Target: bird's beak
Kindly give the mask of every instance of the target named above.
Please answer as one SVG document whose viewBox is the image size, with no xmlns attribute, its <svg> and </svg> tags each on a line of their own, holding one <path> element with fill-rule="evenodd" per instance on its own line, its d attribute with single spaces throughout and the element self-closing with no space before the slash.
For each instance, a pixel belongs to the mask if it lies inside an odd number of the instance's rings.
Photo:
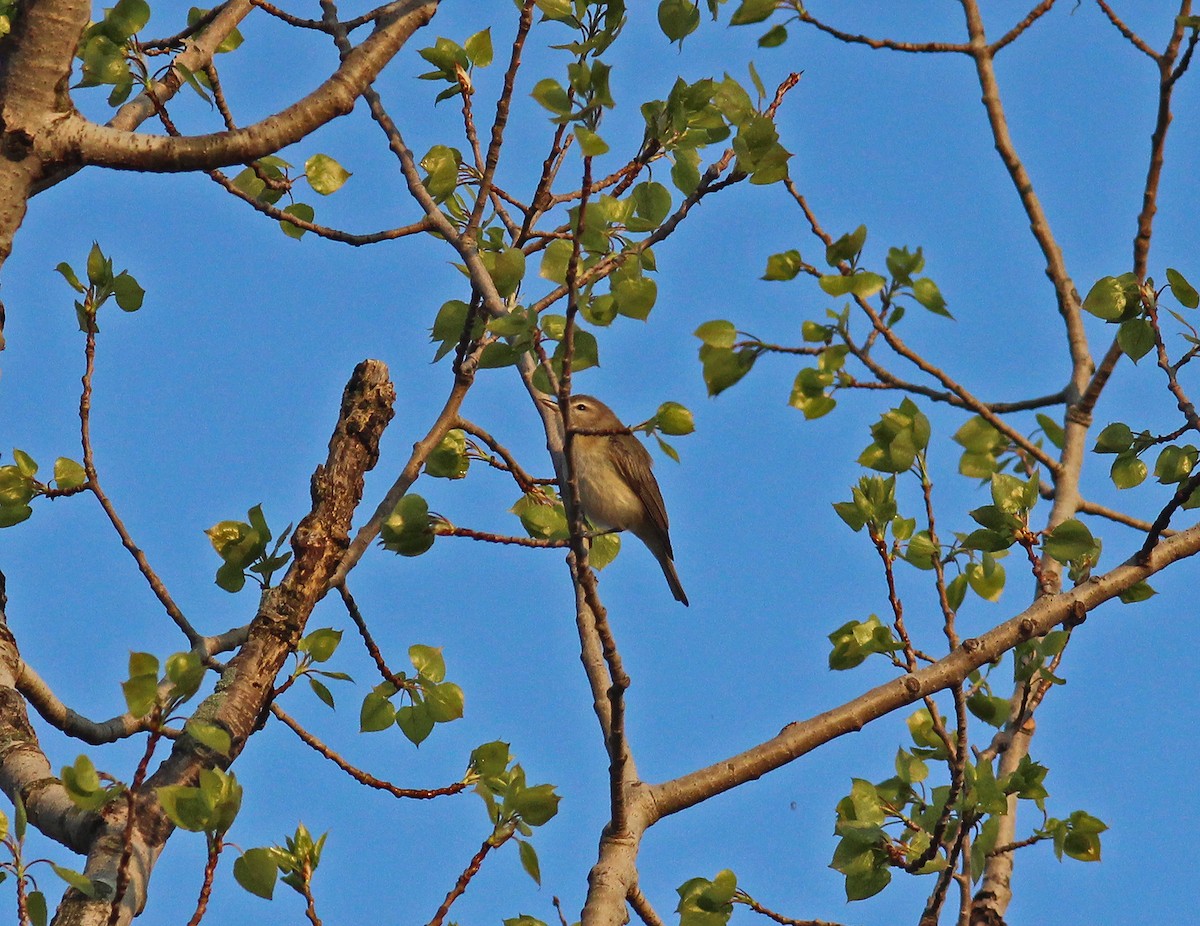
<svg viewBox="0 0 1200 926">
<path fill-rule="evenodd" d="M 538 403 L 557 411 L 559 410 L 557 397 L 549 395 L 539 395 L 537 398 Z"/>
</svg>

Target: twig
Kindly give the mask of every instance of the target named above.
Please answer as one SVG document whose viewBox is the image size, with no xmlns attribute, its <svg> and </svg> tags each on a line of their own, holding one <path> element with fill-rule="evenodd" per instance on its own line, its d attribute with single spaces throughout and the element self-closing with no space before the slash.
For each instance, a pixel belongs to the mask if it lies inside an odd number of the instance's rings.
<svg viewBox="0 0 1200 926">
<path fill-rule="evenodd" d="M 187 926 L 199 926 L 206 912 L 212 889 L 216 869 L 224 844 L 221 835 L 209 835 L 208 840 L 208 852 L 202 883 L 197 902 L 195 911 Z"/>
<path fill-rule="evenodd" d="M 627 893 L 627 900 L 631 909 L 636 913 L 646 926 L 665 926 L 664 922 L 651 905 L 638 884 L 634 884 Z"/>
<path fill-rule="evenodd" d="M 194 647 L 204 639 L 189 622 L 173 599 L 163 582 L 150 565 L 143 551 L 136 545 L 110 500 L 101 487 L 96 467 L 90 429 L 90 417 L 92 397 L 92 384 L 95 367 L 95 325 L 91 322 L 86 333 L 85 350 L 85 372 L 83 377 L 80 404 L 81 436 L 83 463 L 88 486 L 97 499 L 125 548 L 130 553 L 151 589 L 173 621 Z"/>
<path fill-rule="evenodd" d="M 452 905 L 465 891 L 471 880 L 478 872 L 484 860 L 489 853 L 511 837 L 511 831 L 493 844 L 494 837 L 485 840 L 478 851 L 472 858 L 445 899 L 427 926 L 440 926 Z"/>
<path fill-rule="evenodd" d="M 315 751 L 336 765 L 356 781 L 368 787 L 388 793 L 397 798 L 423 800 L 427 800 L 460 793 L 467 788 L 467 784 L 461 781 L 441 788 L 425 789 L 402 788 L 390 782 L 375 777 L 351 764 L 332 749 L 308 731 L 297 721 L 275 703 L 271 704 L 271 713 L 297 735 L 299 739 Z"/>
<path fill-rule="evenodd" d="M 369 654 L 375 663 L 382 678 L 399 690 L 405 688 L 405 681 L 390 670 L 385 661 L 379 648 L 373 638 L 359 609 L 346 584 L 343 580 L 336 587 L 351 619 L 355 624 Z"/>
<path fill-rule="evenodd" d="M 448 536 L 461 537 L 492 543 L 523 546 L 534 548 L 561 548 L 569 546 L 569 540 L 553 539 L 545 539 L 504 535 L 453 526 L 444 521 L 434 527 L 434 533 L 440 536 Z"/>
<path fill-rule="evenodd" d="M 155 752 L 160 738 L 160 727 L 161 715 L 160 710 L 156 705 L 152 714 L 153 721 L 144 751 L 131 783 L 125 792 L 126 808 L 126 817 L 122 834 L 122 847 L 116 875 L 115 889 L 107 921 L 108 926 L 116 926 L 121 915 L 122 903 L 129 885 L 129 869 L 133 852 L 133 836 L 136 823 L 136 809 L 138 794 L 146 779 L 149 763 Z"/>
<path fill-rule="evenodd" d="M 454 423 L 454 427 L 460 429 L 481 441 L 504 462 L 498 464 L 494 459 L 484 458 L 491 466 L 509 472 L 513 477 L 522 492 L 527 493 L 536 485 L 555 484 L 553 479 L 538 479 L 531 476 L 516 460 L 512 453 L 487 431 L 469 420 L 459 417 Z"/>
<path fill-rule="evenodd" d="M 1027 15 L 1001 38 L 992 44 L 989 50 L 993 56 L 999 51 L 1018 38 L 1038 19 L 1052 8 L 1056 0 L 1041 0 Z"/>
<path fill-rule="evenodd" d="M 961 43 L 931 42 L 904 42 L 883 38 L 876 38 L 845 32 L 828 25 L 814 17 L 798 4 L 795 12 L 800 20 L 809 24 L 843 42 L 851 44 L 862 44 L 876 50 L 885 49 L 913 53 L 944 53 L 948 52 L 969 53 L 969 46 Z"/>
<path fill-rule="evenodd" d="M 734 902 L 743 904 L 753 911 L 765 916 L 782 926 L 839 926 L 839 924 L 828 921 L 811 919 L 800 920 L 785 916 L 767 908 L 740 890 L 735 896 Z"/>
<path fill-rule="evenodd" d="M 1159 54 L 1131 29 L 1122 20 L 1105 0 L 1096 0 L 1097 4 L 1109 20 L 1128 41 L 1137 49 L 1157 62 L 1159 58 Z"/>
</svg>

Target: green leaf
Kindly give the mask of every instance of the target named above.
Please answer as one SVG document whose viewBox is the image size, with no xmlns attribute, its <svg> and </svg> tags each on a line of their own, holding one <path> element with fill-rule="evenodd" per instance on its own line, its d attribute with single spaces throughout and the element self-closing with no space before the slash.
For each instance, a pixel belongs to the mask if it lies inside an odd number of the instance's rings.
<svg viewBox="0 0 1200 926">
<path fill-rule="evenodd" d="M 469 469 L 470 459 L 467 454 L 466 434 L 460 429 L 453 429 L 445 435 L 440 443 L 429 455 L 425 464 L 425 472 L 430 476 L 454 480 L 464 478 Z"/>
<path fill-rule="evenodd" d="M 316 696 L 331 709 L 335 709 L 335 700 L 329 688 L 317 679 L 309 675 L 308 680 L 309 686 Z"/>
<path fill-rule="evenodd" d="M 515 293 L 525 274 L 526 258 L 520 248 L 505 248 L 499 251 L 485 251 L 480 254 L 481 260 L 491 277 L 499 295 L 507 297 Z"/>
<path fill-rule="evenodd" d="M 1149 584 L 1144 581 L 1139 581 L 1119 594 L 1119 599 L 1123 604 L 1136 603 L 1147 600 L 1157 593 Z"/>
<path fill-rule="evenodd" d="M 396 724 L 410 741 L 415 745 L 419 745 L 427 738 L 434 728 L 435 720 L 425 702 L 419 702 L 409 706 L 403 706 L 396 710 L 395 717 Z"/>
<path fill-rule="evenodd" d="M 87 260 L 87 271 L 89 282 L 94 287 L 107 287 L 111 285 L 113 275 L 112 271 L 111 262 L 106 259 L 97 243 L 93 242 Z"/>
<path fill-rule="evenodd" d="M 67 262 L 60 262 L 55 269 L 62 275 L 69 285 L 79 293 L 83 293 L 87 290 L 79 281 L 74 271 Z"/>
<path fill-rule="evenodd" d="M 1149 321 L 1143 318 L 1134 318 L 1121 322 L 1119 327 L 1117 340 L 1121 348 L 1135 363 L 1148 353 L 1155 345 L 1155 335 L 1153 327 Z"/>
<path fill-rule="evenodd" d="M 174 653 L 166 661 L 166 678 L 171 683 L 173 690 L 171 694 L 172 699 L 181 702 L 190 698 L 198 691 L 205 674 L 205 668 L 198 654 L 192 651 Z"/>
<path fill-rule="evenodd" d="M 534 99 L 545 108 L 556 115 L 561 116 L 568 114 L 571 108 L 571 102 L 567 92 L 558 81 L 552 78 L 544 78 L 536 83 L 531 94 Z"/>
<path fill-rule="evenodd" d="M 45 896 L 41 891 L 31 891 L 26 898 L 26 903 L 31 922 L 35 926 L 47 926 L 48 918 L 48 911 Z"/>
<path fill-rule="evenodd" d="M 787 30 L 785 26 L 781 24 L 776 24 L 759 38 L 757 43 L 759 47 L 766 48 L 772 48 L 780 46 L 787 40 L 788 36 Z"/>
<path fill-rule="evenodd" d="M 588 555 L 589 566 L 600 571 L 610 564 L 618 556 L 621 546 L 620 535 L 616 533 L 606 533 L 592 539 Z M 669 446 L 660 440 L 659 444 L 665 448 Z"/>
<path fill-rule="evenodd" d="M 640 320 L 647 318 L 657 299 L 657 284 L 652 278 L 640 277 L 616 279 L 611 286 L 611 292 L 616 300 L 617 311 L 622 315 Z"/>
<path fill-rule="evenodd" d="M 1061 563 L 1083 560 L 1097 553 L 1098 549 L 1096 541 L 1088 528 L 1075 518 L 1065 520 L 1058 525 L 1044 538 L 1043 547 L 1045 553 Z"/>
<path fill-rule="evenodd" d="M 554 793 L 554 785 L 543 784 L 525 788 L 512 797 L 512 808 L 527 825 L 534 827 L 542 826 L 557 814 L 560 796 Z"/>
<path fill-rule="evenodd" d="M 905 550 L 904 557 L 905 561 L 922 570 L 930 570 L 934 569 L 934 563 L 939 554 L 939 550 L 932 542 L 930 535 L 927 530 L 923 530 L 913 535 Z"/>
<path fill-rule="evenodd" d="M 917 301 L 924 307 L 935 314 L 949 318 L 953 317 L 946 308 L 946 303 L 935 282 L 928 278 L 920 278 L 913 282 L 913 294 Z"/>
<path fill-rule="evenodd" d="M 319 628 L 307 634 L 301 641 L 298 649 L 309 654 L 314 662 L 321 663 L 326 662 L 333 655 L 341 641 L 344 632 L 330 628 Z"/>
<path fill-rule="evenodd" d="M 867 238 L 867 229 L 865 225 L 860 225 L 855 231 L 844 235 L 827 247 L 826 252 L 826 261 L 832 267 L 837 267 L 841 261 L 853 261 L 861 251 Z"/>
<path fill-rule="evenodd" d="M 1049 441 L 1056 447 L 1061 450 L 1064 446 L 1065 442 L 1065 432 L 1060 424 L 1044 414 L 1038 412 L 1036 419 Z"/>
<path fill-rule="evenodd" d="M 849 294 L 864 298 L 871 296 L 881 291 L 886 284 L 885 278 L 878 274 L 868 271 L 857 271 L 848 275 L 834 274 L 821 276 L 818 281 L 821 289 L 831 296 L 838 297 Z"/>
<path fill-rule="evenodd" d="M 284 214 L 294 217 L 305 222 L 312 223 L 315 216 L 315 211 L 310 205 L 303 203 L 293 203 L 282 210 Z M 300 239 L 308 231 L 290 222 L 281 220 L 279 224 L 284 233 L 291 238 Z"/>
<path fill-rule="evenodd" d="M 417 556 L 427 551 L 433 544 L 435 537 L 429 519 L 428 504 L 421 496 L 410 493 L 400 499 L 393 511 L 381 525 L 380 536 L 385 549 L 407 556 Z"/>
<path fill-rule="evenodd" d="M 445 677 L 445 663 L 442 654 L 442 648 L 418 644 L 409 647 L 409 658 L 419 674 L 436 683 L 442 682 Z"/>
<path fill-rule="evenodd" d="M 657 428 L 665 434 L 673 436 L 680 436 L 693 433 L 695 429 L 693 414 L 684 406 L 675 402 L 668 401 L 661 404 L 656 412 L 654 420 Z"/>
<path fill-rule="evenodd" d="M 750 24 L 760 22 L 769 17 L 776 7 L 776 0 L 744 0 L 730 18 L 730 26 Z"/>
<path fill-rule="evenodd" d="M 975 691 L 967 700 L 967 706 L 971 713 L 993 727 L 1000 728 L 1007 722 L 1012 709 L 1008 700 L 1000 697 L 991 696 L 982 691 Z"/>
<path fill-rule="evenodd" d="M 185 725 L 185 730 L 193 739 L 222 756 L 229 756 L 232 748 L 232 742 L 229 732 L 222 727 L 215 724 L 193 719 L 189 719 Z"/>
<path fill-rule="evenodd" d="M 335 160 L 327 155 L 318 153 L 309 157 L 305 163 L 305 174 L 312 189 L 319 194 L 328 195 L 337 191 L 352 174 L 346 170 Z"/>
<path fill-rule="evenodd" d="M 865 622 L 850 621 L 830 634 L 828 638 L 833 645 L 828 660 L 830 670 L 843 671 L 858 666 L 871 654 L 893 652 L 902 648 L 902 644 L 896 639 L 890 627 L 883 625 L 876 615 L 871 615 Z"/>
<path fill-rule="evenodd" d="M 792 249 L 768 257 L 765 274 L 761 279 L 769 281 L 786 281 L 794 279 L 804 266 L 798 250 Z"/>
<path fill-rule="evenodd" d="M 243 853 L 234 863 L 233 870 L 234 876 L 239 885 L 252 894 L 268 900 L 272 898 L 278 873 L 274 852 L 267 848 L 252 848 Z"/>
<path fill-rule="evenodd" d="M 1200 294 L 1176 269 L 1168 268 L 1166 272 L 1169 285 L 1173 295 L 1185 308 L 1196 309 L 1200 304 Z"/>
<path fill-rule="evenodd" d="M 1116 321 L 1125 313 L 1127 301 L 1124 284 L 1117 278 L 1107 275 L 1095 283 L 1084 300 L 1083 309 L 1096 316 L 1107 321 Z"/>
<path fill-rule="evenodd" d="M 1148 473 L 1146 464 L 1132 452 L 1120 453 L 1115 459 L 1110 470 L 1110 475 L 1115 486 L 1119 489 L 1128 489 L 1141 484 L 1146 478 Z"/>
<path fill-rule="evenodd" d="M 576 125 L 574 132 L 583 155 L 590 157 L 603 155 L 610 150 L 607 142 L 598 134 L 582 125 Z"/>
<path fill-rule="evenodd" d="M 446 682 L 426 690 L 426 704 L 431 718 L 437 723 L 451 722 L 460 718 L 464 715 L 465 698 L 462 690 L 457 684 Z"/>
<path fill-rule="evenodd" d="M 689 196 L 696 191 L 700 183 L 699 160 L 699 154 L 695 149 L 677 149 L 673 152 L 674 162 L 671 171 L 672 181 L 680 191 Z"/>
<path fill-rule="evenodd" d="M 541 877 L 539 861 L 536 851 L 531 843 L 518 839 L 519 856 L 523 868 L 535 882 L 536 884 L 541 885 Z"/>
<path fill-rule="evenodd" d="M 396 721 L 396 711 L 384 693 L 377 689 L 365 695 L 360 711 L 360 732 L 379 732 L 392 726 Z M 393 694 L 394 690 L 387 693 Z M 392 688 L 388 684 L 387 689 Z"/>
<path fill-rule="evenodd" d="M 61 490 L 68 490 L 78 488 L 84 485 L 87 479 L 84 469 L 79 463 L 64 457 L 58 457 L 54 465 L 54 480 L 57 487 Z"/>
<path fill-rule="evenodd" d="M 705 345 L 716 348 L 732 348 L 737 339 L 737 330 L 733 323 L 723 320 L 715 320 L 704 323 L 696 329 L 694 333 Z"/>
<path fill-rule="evenodd" d="M 1133 442 L 1133 434 L 1129 426 L 1121 422 L 1115 422 L 1105 427 L 1098 436 L 1093 450 L 1097 453 L 1111 453 L 1120 454 L 1129 450 Z"/>
<path fill-rule="evenodd" d="M 735 384 L 748 373 L 757 358 L 757 354 L 752 349 L 744 348 L 737 351 L 711 347 L 706 344 L 700 348 L 703 375 L 709 395 L 714 396 Z"/>
<path fill-rule="evenodd" d="M 89 878 L 81 873 L 50 862 L 51 869 L 72 887 L 88 897 L 97 897 L 97 885 Z"/>
<path fill-rule="evenodd" d="M 21 475 L 28 479 L 32 479 L 37 473 L 39 468 L 36 462 L 24 451 L 14 448 L 13 453 L 14 461 Z"/>
<path fill-rule="evenodd" d="M 472 64 L 477 67 L 487 67 L 493 62 L 493 45 L 489 27 L 470 36 L 465 42 L 463 48 Z"/>
<path fill-rule="evenodd" d="M 205 101 L 212 105 L 212 100 L 207 90 L 195 73 L 177 58 L 172 63 L 172 67 L 176 70 L 190 88 Z"/>
</svg>

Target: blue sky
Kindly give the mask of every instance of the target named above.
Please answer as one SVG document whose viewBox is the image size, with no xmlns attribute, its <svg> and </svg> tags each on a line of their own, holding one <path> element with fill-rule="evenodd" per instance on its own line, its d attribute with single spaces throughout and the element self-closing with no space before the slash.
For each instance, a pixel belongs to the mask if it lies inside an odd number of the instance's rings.
<svg viewBox="0 0 1200 926">
<path fill-rule="evenodd" d="M 48 469 L 57 455 L 76 457 L 82 345 L 58 261 L 82 265 L 93 239 L 148 290 L 142 312 L 102 316 L 93 429 L 101 477 L 132 532 L 194 623 L 209 633 L 246 622 L 256 605 L 250 590 L 233 597 L 211 583 L 219 562 L 202 530 L 261 502 L 272 527 L 299 519 L 352 366 L 370 356 L 388 363 L 400 397 L 363 510 L 370 511 L 438 410 L 451 378 L 448 362 L 432 366 L 428 331 L 439 304 L 466 292 L 447 248 L 429 237 L 355 249 L 307 236 L 298 243 L 203 177 L 131 176 L 91 169 L 35 199 L 3 275 L 9 348 L 0 358 L 0 452 L 21 447 Z M 769 356 L 727 394 L 706 398 L 692 330 L 720 317 L 767 340 L 796 344 L 803 319 L 820 319 L 831 301 L 810 282 L 763 283 L 766 255 L 794 247 L 815 263 L 821 252 L 781 188 L 740 186 L 706 201 L 658 252 L 659 301 L 647 324 L 624 319 L 597 333 L 602 364 L 576 380 L 634 423 L 672 399 L 696 412 L 697 433 L 675 441 L 683 462 L 656 457 L 689 611 L 672 601 L 654 560 L 634 541 L 600 579 L 631 678 L 629 732 L 643 777 L 661 781 L 740 750 L 891 677 L 883 662 L 840 674 L 827 669 L 829 631 L 888 608 L 876 554 L 829 507 L 848 496 L 870 423 L 900 396 L 848 394 L 832 415 L 811 423 L 786 405 L 796 363 Z M 879 266 L 889 245 L 920 245 L 957 321 L 910 311 L 901 334 L 986 399 L 1005 400 L 1056 391 L 1069 376 L 1061 323 L 1023 212 L 993 149 L 968 58 L 871 52 L 798 28 L 779 50 L 756 49 L 759 31 L 704 22 L 679 52 L 654 27 L 653 4 L 640 3 L 611 55 L 617 109 L 604 122 L 612 169 L 641 142 L 640 101 L 665 97 L 676 75 L 745 77 L 752 58 L 769 88 L 794 69 L 805 73 L 778 117 L 793 177 L 831 233 L 869 226 L 864 262 Z M 413 642 L 444 647 L 450 677 L 466 689 L 467 715 L 415 749 L 397 731 L 359 736 L 356 710 L 372 668 L 349 632 L 334 665 L 360 682 L 339 688 L 336 715 L 298 689 L 282 705 L 357 763 L 408 787 L 433 787 L 458 779 L 475 744 L 504 738 L 533 781 L 554 781 L 564 798 L 559 816 L 536 833 L 545 884 L 540 890 L 520 871 L 514 846 L 489 861 L 450 918 L 486 924 L 523 912 L 552 921 L 552 895 L 578 911 L 607 806 L 606 764 L 577 654 L 569 580 L 560 554 L 442 539 L 418 560 L 370 552 L 349 583 L 396 665 Z M 1180 747 L 1195 729 L 1185 709 L 1200 687 L 1184 646 L 1195 567 L 1186 561 L 1153 583 L 1161 595 L 1140 607 L 1104 606 L 1082 627 L 1040 716 L 1033 757 L 1049 766 L 1052 815 L 1083 808 L 1109 823 L 1102 864 L 1057 863 L 1046 845 L 1020 853 L 1011 921 L 1074 924 L 1178 919 L 1177 887 L 1193 870 L 1179 846 L 1191 829 L 1166 797 L 1191 785 Z M 998 60 L 1010 125 L 1079 287 L 1127 269 L 1153 120 L 1156 71 L 1089 4 L 1062 2 Z M 870 925 L 917 918 L 928 880 L 899 877 L 879 898 L 848 906 L 830 860 L 834 806 L 854 777 L 883 780 L 906 737 L 902 711 L 754 783 L 654 827 L 642 849 L 642 887 L 663 915 L 671 914 L 678 883 L 731 867 L 749 894 L 790 916 Z M 369 909 L 398 922 L 426 922 L 488 830 L 481 802 L 471 794 L 413 807 L 362 791 L 273 723 L 234 766 L 248 796 L 230 838 L 245 848 L 283 840 L 299 821 L 330 836 L 316 891 L 325 922 L 348 921 Z M 128 651 L 174 652 L 184 646 L 91 501 L 86 497 L 39 504 L 31 521 L 0 534 L 0 566 L 8 577 L 9 619 L 23 654 L 67 702 L 98 720 L 118 713 Z M 296 164 L 322 150 L 355 173 L 340 193 L 316 204 L 319 221 L 362 232 L 418 217 L 363 105 L 284 156 Z M 455 104 L 437 106 L 414 49 L 492 25 L 499 59 L 513 32 L 512 5 L 450 2 L 377 82 L 413 150 L 463 142 Z M 252 15 L 242 51 L 220 61 L 233 106 L 243 124 L 277 110 L 336 66 L 332 46 Z M 1180 82 L 1150 268 L 1157 279 L 1172 265 L 1195 277 L 1196 74 Z M 561 26 L 534 29 L 499 182 L 526 195 L 549 142 L 548 120 L 527 93 L 538 78 L 562 74 Z M 463 411 L 504 440 L 533 472 L 550 472 L 537 416 L 514 372 L 484 372 Z M 844 29 L 913 40 L 962 38 L 956 3 L 810 4 Z M 462 483 L 423 479 L 416 490 L 459 525 L 514 533 L 512 483 L 478 465 Z M 186 920 L 199 884 L 202 838 L 181 832 L 172 839 L 151 888 L 148 922 Z M 958 415 L 920 403 L 934 422 L 933 458 L 944 524 L 963 531 L 987 491 L 956 475 Z M 1169 420 L 1156 370 L 1123 363 L 1096 416 L 1157 426 Z M 234 887 L 225 862 L 210 922 L 295 923 L 302 909 L 285 888 L 270 905 Z M 1010 560 L 1010 585 L 998 605 L 969 600 L 960 617 L 964 634 L 983 631 L 1025 607 L 1033 584 Z M 1168 496 L 1155 484 L 1118 495 L 1106 482 L 1107 459 L 1086 462 L 1085 495 L 1148 517 Z M 85 750 L 103 768 L 128 779 L 141 746 L 88 751 L 47 734 L 43 743 L 57 768 Z M 924 575 L 904 575 L 911 625 L 931 649 L 942 639 Z M 1165 42 L 1174 5 L 1144 0 L 1122 10 L 1154 46 Z M 1126 529 L 1098 524 L 1110 566 L 1138 545 Z M 1023 4 L 987 3 L 988 29 L 996 36 L 1026 12 Z M 206 105 L 186 99 L 176 115 L 185 132 L 215 127 Z M 349 625 L 333 600 L 320 605 L 309 627 Z M 500 77 L 497 65 L 478 75 L 480 113 Z M 1111 331 L 1092 319 L 1093 353 L 1103 354 Z M 174 31 L 162 3 L 148 32 Z M 102 100 L 83 93 L 80 104 L 99 117 Z"/>
</svg>

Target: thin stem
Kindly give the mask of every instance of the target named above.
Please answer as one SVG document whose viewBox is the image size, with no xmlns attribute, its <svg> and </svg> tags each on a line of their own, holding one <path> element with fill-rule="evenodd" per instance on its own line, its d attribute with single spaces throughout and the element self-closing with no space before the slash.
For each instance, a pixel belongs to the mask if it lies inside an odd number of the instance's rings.
<svg viewBox="0 0 1200 926">
<path fill-rule="evenodd" d="M 82 389 L 80 403 L 81 436 L 83 463 L 88 487 L 94 494 L 118 535 L 122 544 L 131 555 L 155 595 L 171 618 L 193 647 L 203 642 L 203 636 L 197 632 L 184 615 L 157 574 L 150 565 L 143 551 L 136 545 L 110 500 L 101 487 L 96 467 L 90 427 L 92 402 L 93 379 L 95 368 L 96 329 L 94 321 L 89 323 L 85 344 L 85 370 L 82 380 Z"/>
<path fill-rule="evenodd" d="M 276 703 L 271 704 L 271 713 L 295 733 L 299 739 L 316 752 L 333 763 L 344 772 L 356 781 L 370 788 L 390 794 L 394 797 L 404 799 L 427 800 L 460 793 L 468 787 L 467 783 L 460 781 L 441 788 L 423 789 L 403 788 L 385 780 L 380 779 L 353 765 L 311 733 Z"/>
</svg>

